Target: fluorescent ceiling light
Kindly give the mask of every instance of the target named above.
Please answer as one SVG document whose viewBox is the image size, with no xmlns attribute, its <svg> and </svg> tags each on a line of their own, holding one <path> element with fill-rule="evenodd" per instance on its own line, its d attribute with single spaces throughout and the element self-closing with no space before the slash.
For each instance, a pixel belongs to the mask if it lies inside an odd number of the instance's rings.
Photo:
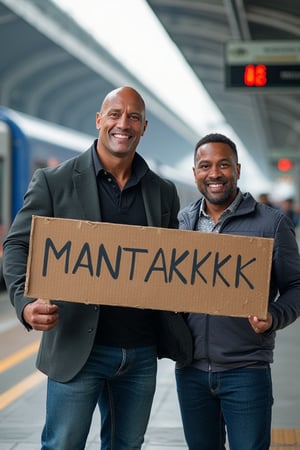
<svg viewBox="0 0 300 450">
<path fill-rule="evenodd" d="M 259 186 L 259 190 L 270 190 L 270 184 L 255 163 L 235 132 L 228 123 L 218 108 L 207 93 L 203 86 L 164 29 L 145 0 L 75 0 L 51 0 L 67 13 L 95 39 L 159 97 L 187 123 L 193 128 L 200 137 L 209 132 L 220 132 L 226 134 L 236 142 L 243 169 L 242 180 L 252 180 L 254 188 Z M 193 165 L 193 155 L 178 162 L 178 167 L 173 168 L 184 172 Z M 256 177 L 259 182 L 253 182 Z"/>
</svg>

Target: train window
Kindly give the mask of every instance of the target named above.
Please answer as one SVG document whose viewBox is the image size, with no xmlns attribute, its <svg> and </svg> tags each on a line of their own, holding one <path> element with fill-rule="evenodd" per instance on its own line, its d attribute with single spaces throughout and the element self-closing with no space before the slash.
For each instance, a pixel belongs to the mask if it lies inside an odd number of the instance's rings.
<svg viewBox="0 0 300 450">
<path fill-rule="evenodd" d="M 0 120 L 0 284 L 1 288 L 3 287 L 2 270 L 2 259 L 3 251 L 2 244 L 10 224 L 11 218 L 10 204 L 11 192 L 10 186 L 11 174 L 11 161 L 9 148 L 10 144 L 10 131 L 8 125 Z"/>
<path fill-rule="evenodd" d="M 4 176 L 3 169 L 4 167 L 3 158 L 0 158 L 0 227 L 3 222 L 3 207 L 2 209 L 3 203 L 3 186 Z M 1 227 L 0 229 L 0 236 L 1 234 Z"/>
<path fill-rule="evenodd" d="M 67 159 L 75 156 L 78 153 L 71 148 L 73 147 L 67 148 L 63 147 L 48 141 L 42 141 L 38 139 L 30 138 L 31 158 L 31 162 L 32 166 L 31 168 L 32 172 L 38 168 L 49 167 L 55 167 L 61 162 Z"/>
<path fill-rule="evenodd" d="M 32 164 L 33 162 L 33 171 L 34 171 L 39 168 L 43 168 L 48 166 L 47 160 L 45 159 L 33 159 Z"/>
<path fill-rule="evenodd" d="M 0 220 L 1 228 L 0 232 L 4 229 L 8 229 L 11 221 L 10 201 L 11 195 L 11 165 L 10 142 L 10 130 L 7 124 L 1 121 L 0 122 Z"/>
<path fill-rule="evenodd" d="M 2 244 L 5 237 L 6 232 L 6 228 L 4 224 L 3 215 L 4 211 L 3 210 L 3 182 L 4 178 L 3 171 L 4 166 L 3 162 L 3 158 L 0 158 L 0 260 L 1 262 L 3 250 L 2 249 Z"/>
</svg>

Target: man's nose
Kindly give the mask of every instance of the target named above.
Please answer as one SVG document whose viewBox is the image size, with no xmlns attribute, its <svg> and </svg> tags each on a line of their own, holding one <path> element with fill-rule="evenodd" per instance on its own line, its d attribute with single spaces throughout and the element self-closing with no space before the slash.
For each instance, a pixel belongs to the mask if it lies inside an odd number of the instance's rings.
<svg viewBox="0 0 300 450">
<path fill-rule="evenodd" d="M 215 178 L 219 177 L 221 173 L 221 170 L 219 166 L 217 165 L 213 165 L 215 166 L 211 166 L 209 173 L 209 176 Z"/>
<path fill-rule="evenodd" d="M 129 119 L 129 117 L 125 113 L 121 115 L 120 116 L 118 119 L 118 125 L 120 128 L 124 128 L 128 127 Z"/>
</svg>

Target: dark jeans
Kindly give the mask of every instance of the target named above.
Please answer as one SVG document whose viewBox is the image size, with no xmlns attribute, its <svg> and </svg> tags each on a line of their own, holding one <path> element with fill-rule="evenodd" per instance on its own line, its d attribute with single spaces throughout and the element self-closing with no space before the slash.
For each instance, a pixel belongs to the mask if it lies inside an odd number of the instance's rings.
<svg viewBox="0 0 300 450">
<path fill-rule="evenodd" d="M 176 378 L 178 395 L 185 435 L 189 450 L 225 450 L 226 429 L 231 450 L 269 450 L 271 429 L 271 412 L 273 403 L 271 373 L 269 367 L 244 368 L 215 373 L 202 371 L 192 367 L 176 369 Z"/>
<path fill-rule="evenodd" d="M 157 356 L 156 347 L 137 348 L 128 350 L 117 348 L 96 345 L 86 364 L 77 376 L 69 382 L 61 383 L 48 379 L 46 422 L 42 436 L 42 450 L 84 450 L 95 408 L 98 402 L 101 415 L 101 450 L 139 450 L 142 445 L 149 418 L 156 384 Z"/>
</svg>

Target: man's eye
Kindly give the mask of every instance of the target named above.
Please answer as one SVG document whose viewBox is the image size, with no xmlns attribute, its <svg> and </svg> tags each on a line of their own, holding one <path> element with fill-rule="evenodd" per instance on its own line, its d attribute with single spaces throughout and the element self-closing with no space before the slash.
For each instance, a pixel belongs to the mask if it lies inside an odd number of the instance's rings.
<svg viewBox="0 0 300 450">
<path fill-rule="evenodd" d="M 131 120 L 135 121 L 139 121 L 140 119 L 140 117 L 141 116 L 137 115 L 134 114 L 130 116 Z"/>
<path fill-rule="evenodd" d="M 111 112 L 110 114 L 109 112 L 109 117 L 114 118 L 115 118 L 119 117 L 119 113 L 115 112 Z"/>
</svg>

